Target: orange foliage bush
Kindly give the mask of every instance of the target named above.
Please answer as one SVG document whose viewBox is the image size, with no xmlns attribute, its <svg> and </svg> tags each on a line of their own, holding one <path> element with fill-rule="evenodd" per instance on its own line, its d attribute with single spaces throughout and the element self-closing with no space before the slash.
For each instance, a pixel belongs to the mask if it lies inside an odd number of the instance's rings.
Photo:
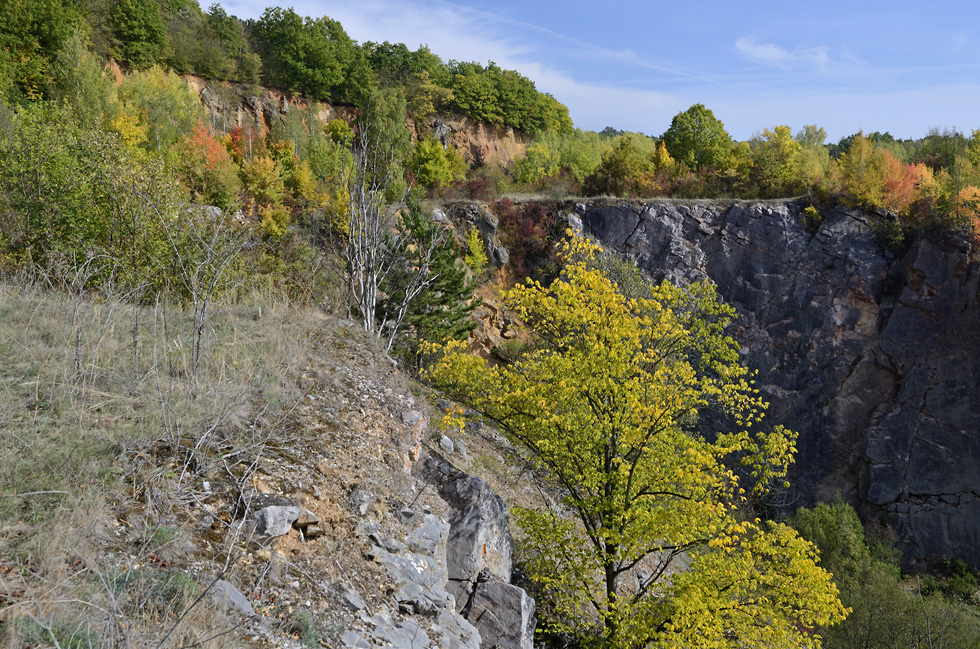
<svg viewBox="0 0 980 649">
<path fill-rule="evenodd" d="M 175 167 L 181 180 L 188 189 L 195 200 L 228 209 L 235 202 L 241 185 L 238 176 L 238 168 L 227 150 L 204 123 L 199 122 L 187 137 L 175 147 L 176 158 Z"/>
</svg>

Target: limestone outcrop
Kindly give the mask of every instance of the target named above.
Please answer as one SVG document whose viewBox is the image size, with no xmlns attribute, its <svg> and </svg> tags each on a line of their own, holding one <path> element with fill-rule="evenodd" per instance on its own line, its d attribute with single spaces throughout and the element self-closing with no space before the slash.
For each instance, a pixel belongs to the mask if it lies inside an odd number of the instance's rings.
<svg viewBox="0 0 980 649">
<path fill-rule="evenodd" d="M 358 110 L 352 106 L 311 100 L 284 92 L 280 88 L 206 79 L 192 75 L 184 75 L 184 79 L 193 92 L 200 98 L 209 122 L 221 133 L 237 127 L 243 127 L 264 135 L 283 125 L 290 113 L 299 112 L 305 118 L 310 115 L 323 124 L 335 119 L 343 119 L 349 122 L 356 120 Z M 468 165 L 495 165 L 505 166 L 524 155 L 531 136 L 513 129 L 478 121 L 459 115 L 436 114 L 419 120 L 409 119 L 407 126 L 414 141 L 426 133 L 432 134 L 443 146 L 453 146 Z"/>
<path fill-rule="evenodd" d="M 483 479 L 460 472 L 438 456 L 431 455 L 419 461 L 416 471 L 422 479 L 436 487 L 440 495 L 449 506 L 449 529 L 445 547 L 448 581 L 447 588 L 455 599 L 457 612 L 478 629 L 482 642 L 481 647 L 497 647 L 501 649 L 532 649 L 536 620 L 534 616 L 535 602 L 523 589 L 511 584 L 513 543 L 509 529 L 509 513 L 503 501 Z"/>
<path fill-rule="evenodd" d="M 980 568 L 980 409 L 977 402 L 980 389 L 980 267 L 967 240 L 955 234 L 916 241 L 901 255 L 890 254 L 877 244 L 866 214 L 840 206 L 826 213 L 817 230 L 806 227 L 797 204 L 772 202 L 752 204 L 648 204 L 579 206 L 586 230 L 610 247 L 631 255 L 655 278 L 684 283 L 708 276 L 740 316 L 732 332 L 741 343 L 745 364 L 759 371 L 756 380 L 770 403 L 769 418 L 799 431 L 797 460 L 791 474 L 792 489 L 779 504 L 787 509 L 831 498 L 838 489 L 867 518 L 878 518 L 896 531 L 908 561 L 936 554 L 961 558 Z"/>
</svg>

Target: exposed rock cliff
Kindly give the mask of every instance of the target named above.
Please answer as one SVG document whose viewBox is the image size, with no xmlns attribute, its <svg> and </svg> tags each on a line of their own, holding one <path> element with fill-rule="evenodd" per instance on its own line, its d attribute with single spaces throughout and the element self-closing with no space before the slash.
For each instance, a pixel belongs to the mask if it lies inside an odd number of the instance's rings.
<svg viewBox="0 0 980 649">
<path fill-rule="evenodd" d="M 724 298 L 739 311 L 735 334 L 743 346 L 744 361 L 759 372 L 757 380 L 770 402 L 770 419 L 799 430 L 798 455 L 786 506 L 793 507 L 829 499 L 838 489 L 867 517 L 879 517 L 897 532 L 908 560 L 932 555 L 959 557 L 980 568 L 980 412 L 976 397 L 980 384 L 980 265 L 970 254 L 972 245 L 958 236 L 916 242 L 901 257 L 890 256 L 876 244 L 865 214 L 840 207 L 827 214 L 816 233 L 806 230 L 797 205 L 777 203 L 745 205 L 651 205 L 579 206 L 587 230 L 607 245 L 634 256 L 655 278 L 683 282 L 710 276 Z"/>
<path fill-rule="evenodd" d="M 241 126 L 265 134 L 282 123 L 291 111 L 310 112 L 322 124 L 337 118 L 353 122 L 358 110 L 351 106 L 311 101 L 303 97 L 290 95 L 277 88 L 230 82 L 208 80 L 188 74 L 184 78 L 193 92 L 199 96 L 208 118 L 216 129 L 223 132 Z M 455 115 L 434 115 L 418 121 L 409 120 L 408 124 L 413 140 L 423 133 L 432 133 L 444 146 L 453 145 L 468 164 L 498 164 L 504 167 L 523 155 L 531 136 L 509 129 Z"/>
</svg>

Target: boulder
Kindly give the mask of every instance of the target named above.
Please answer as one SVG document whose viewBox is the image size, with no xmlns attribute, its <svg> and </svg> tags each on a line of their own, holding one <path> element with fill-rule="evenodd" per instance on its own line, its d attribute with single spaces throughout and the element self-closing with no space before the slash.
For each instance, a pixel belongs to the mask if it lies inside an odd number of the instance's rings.
<svg viewBox="0 0 980 649">
<path fill-rule="evenodd" d="M 371 552 L 375 560 L 386 569 L 396 585 L 394 601 L 401 608 L 416 613 L 433 613 L 442 608 L 452 608 L 454 600 L 446 588 L 447 580 L 444 562 L 441 558 L 428 554 L 403 551 L 396 554 L 381 546 L 374 546 Z"/>
<path fill-rule="evenodd" d="M 392 604 L 399 615 L 409 617 L 398 621 L 384 605 L 374 615 L 369 615 L 366 604 L 353 590 L 342 594 L 348 606 L 360 612 L 361 620 L 373 627 L 365 635 L 350 633 L 342 639 L 348 647 L 389 646 L 411 648 L 480 649 L 481 643 L 479 631 L 456 611 L 455 599 L 447 590 L 446 545 L 449 533 L 449 524 L 429 512 L 416 513 L 404 508 L 403 522 L 417 524 L 402 541 L 386 536 L 375 526 L 365 526 L 364 533 L 372 544 L 369 555 L 385 568 L 395 587 Z M 430 638 L 436 638 L 434 645 Z"/>
<path fill-rule="evenodd" d="M 466 617 L 478 630 L 485 646 L 500 649 L 533 649 L 533 642 L 536 620 L 534 616 L 535 602 L 524 590 L 516 586 L 492 579 L 477 584 L 468 605 Z"/>
<path fill-rule="evenodd" d="M 513 543 L 509 530 L 509 516 L 505 505 L 484 480 L 458 471 L 442 459 L 430 455 L 422 461 L 419 470 L 423 477 L 437 486 L 440 496 L 450 505 L 450 528 L 447 543 L 447 563 L 450 589 L 457 598 L 460 608 L 482 572 L 505 582 L 510 579 Z"/>
<path fill-rule="evenodd" d="M 426 649 L 431 645 L 428 636 L 418 623 L 409 619 L 401 621 L 394 620 L 391 615 L 384 611 L 369 617 L 365 615 L 361 618 L 374 628 L 368 633 L 376 642 L 372 644 L 367 644 L 368 647 L 376 646 L 391 647 L 398 649 Z M 363 646 L 363 636 L 353 634 L 345 636 L 341 639 L 350 646 L 357 647 Z"/>
<path fill-rule="evenodd" d="M 452 455 L 455 449 L 453 440 L 444 434 L 439 437 L 439 446 L 442 450 L 444 452 L 449 455 Z"/>
<path fill-rule="evenodd" d="M 250 617 L 255 615 L 255 611 L 245 595 L 236 587 L 228 581 L 218 579 L 211 587 L 210 594 L 224 610 L 240 613 Z"/>
<path fill-rule="evenodd" d="M 484 647 L 531 649 L 536 622 L 534 618 L 534 601 L 524 590 L 509 583 L 512 565 L 513 542 L 509 530 L 509 519 L 506 506 L 484 480 L 456 470 L 443 459 L 431 455 L 417 465 L 417 473 L 437 487 L 440 495 L 450 507 L 448 537 L 445 545 L 446 549 L 448 582 L 447 590 L 456 598 L 456 608 L 479 632 Z"/>
<path fill-rule="evenodd" d="M 375 500 L 375 495 L 363 489 L 356 489 L 352 494 L 351 498 L 356 511 L 362 516 L 365 516 L 371 509 Z"/>
<path fill-rule="evenodd" d="M 262 540 L 269 539 L 287 534 L 292 527 L 293 523 L 300 515 L 300 508 L 296 506 L 270 506 L 259 510 L 255 516 L 255 526 L 254 531 L 257 539 Z"/>
<path fill-rule="evenodd" d="M 410 533 L 404 542 L 410 551 L 430 555 L 437 559 L 441 566 L 442 571 L 445 572 L 446 545 L 450 529 L 450 525 L 429 512 L 422 516 L 422 523 Z"/>
<path fill-rule="evenodd" d="M 319 524 L 320 520 L 314 513 L 307 509 L 303 509 L 301 513 L 292 524 L 295 529 L 302 530 L 312 525 Z"/>
<path fill-rule="evenodd" d="M 466 619 L 452 611 L 443 609 L 439 612 L 434 630 L 438 633 L 440 649 L 479 649 L 484 646 L 493 646 L 483 644 L 480 632 Z"/>
</svg>

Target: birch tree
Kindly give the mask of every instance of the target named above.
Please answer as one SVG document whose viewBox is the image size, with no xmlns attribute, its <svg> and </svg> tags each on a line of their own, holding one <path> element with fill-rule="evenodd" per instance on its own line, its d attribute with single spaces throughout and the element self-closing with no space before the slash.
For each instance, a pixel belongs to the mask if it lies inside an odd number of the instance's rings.
<svg viewBox="0 0 980 649">
<path fill-rule="evenodd" d="M 411 227 L 406 208 L 409 187 L 404 183 L 401 163 L 407 148 L 407 130 L 404 125 L 404 100 L 376 95 L 363 113 L 351 146 L 352 159 L 341 172 L 347 224 L 345 241 L 341 251 L 346 289 L 364 330 L 384 341 L 386 351 L 390 351 L 412 301 L 437 278 L 431 271 L 432 254 L 446 235 L 441 228 L 427 228 L 423 234 Z M 397 295 L 397 302 L 385 299 Z"/>
</svg>

